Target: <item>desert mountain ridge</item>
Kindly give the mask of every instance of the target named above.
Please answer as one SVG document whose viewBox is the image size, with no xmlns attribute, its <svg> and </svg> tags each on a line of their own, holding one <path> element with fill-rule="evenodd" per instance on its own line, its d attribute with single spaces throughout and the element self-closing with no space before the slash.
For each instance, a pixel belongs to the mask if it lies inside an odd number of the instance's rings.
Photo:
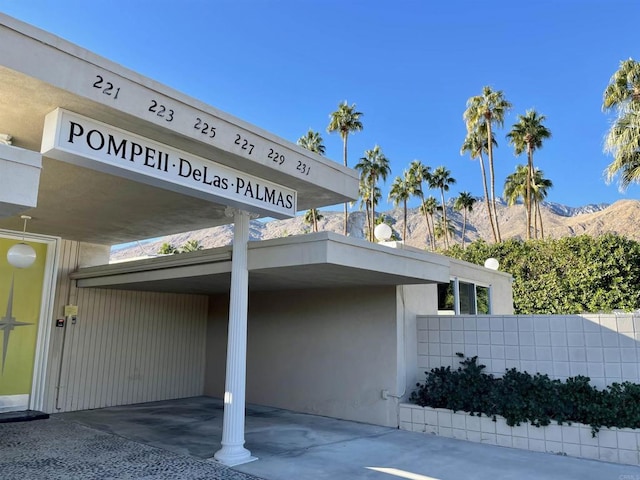
<svg viewBox="0 0 640 480">
<path fill-rule="evenodd" d="M 568 207 L 560 204 L 543 202 L 541 208 L 545 238 L 556 238 L 586 234 L 597 236 L 606 233 L 614 233 L 640 241 L 640 201 L 624 199 L 611 204 L 592 204 L 580 207 Z M 111 260 L 116 261 L 139 256 L 155 255 L 164 243 L 179 247 L 190 240 L 198 241 L 204 249 L 230 245 L 233 238 L 233 224 L 176 234 L 141 242 L 121 248 L 112 248 Z M 313 228 L 304 222 L 304 211 L 293 219 L 264 221 L 255 220 L 250 223 L 250 240 L 254 241 L 310 233 Z M 502 201 L 498 201 L 497 206 L 500 230 L 503 240 L 511 238 L 526 238 L 526 210 L 523 205 L 508 206 Z M 464 242 L 469 243 L 479 238 L 492 241 L 491 228 L 483 201 L 478 201 L 468 216 Z M 427 248 L 427 225 L 424 217 L 416 207 L 407 210 L 407 233 L 406 244 L 420 248 Z M 323 218 L 318 221 L 318 230 L 343 233 L 343 211 L 321 211 Z M 365 238 L 366 216 L 363 211 L 352 211 L 349 215 L 348 229 L 350 237 Z M 449 244 L 460 243 L 463 220 L 463 213 L 454 211 L 449 204 L 446 213 L 455 228 L 455 234 Z M 396 232 L 401 236 L 403 229 L 403 210 L 398 208 L 383 212 L 375 212 L 386 216 Z M 436 246 L 443 248 L 441 239 Z"/>
</svg>

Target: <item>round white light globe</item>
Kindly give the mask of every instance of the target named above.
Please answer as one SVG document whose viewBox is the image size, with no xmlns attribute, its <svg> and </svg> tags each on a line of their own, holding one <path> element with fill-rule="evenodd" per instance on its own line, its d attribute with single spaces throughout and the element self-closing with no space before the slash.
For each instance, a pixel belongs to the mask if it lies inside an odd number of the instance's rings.
<svg viewBox="0 0 640 480">
<path fill-rule="evenodd" d="M 28 268 L 36 261 L 36 252 L 30 245 L 23 243 L 19 243 L 11 246 L 7 253 L 7 260 L 9 264 L 17 268 Z"/>
<path fill-rule="evenodd" d="M 374 231 L 374 235 L 376 239 L 380 242 L 385 242 L 392 238 L 392 230 L 390 226 L 385 223 L 381 223 L 375 227 Z"/>
<path fill-rule="evenodd" d="M 484 262 L 484 267 L 493 270 L 498 270 L 499 266 L 499 261 L 495 258 L 489 258 Z"/>
</svg>

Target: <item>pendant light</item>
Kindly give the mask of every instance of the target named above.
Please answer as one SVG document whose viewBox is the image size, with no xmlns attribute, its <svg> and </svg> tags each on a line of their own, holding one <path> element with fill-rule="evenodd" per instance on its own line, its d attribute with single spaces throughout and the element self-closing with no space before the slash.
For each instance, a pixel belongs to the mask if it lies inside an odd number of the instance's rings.
<svg viewBox="0 0 640 480">
<path fill-rule="evenodd" d="M 20 216 L 24 221 L 22 242 L 14 245 L 7 251 L 7 260 L 9 264 L 16 268 L 28 268 L 36 261 L 36 253 L 32 246 L 25 243 L 25 237 L 27 222 L 32 217 L 25 215 Z"/>
</svg>

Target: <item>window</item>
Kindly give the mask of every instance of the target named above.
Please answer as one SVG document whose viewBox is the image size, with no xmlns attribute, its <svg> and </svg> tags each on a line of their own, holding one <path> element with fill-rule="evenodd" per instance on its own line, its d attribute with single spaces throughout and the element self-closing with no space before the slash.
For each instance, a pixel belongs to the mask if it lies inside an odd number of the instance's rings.
<svg viewBox="0 0 640 480">
<path fill-rule="evenodd" d="M 475 285 L 471 283 L 460 282 L 458 283 L 459 289 L 459 313 L 463 314 L 476 315 L 476 302 Z"/>
<path fill-rule="evenodd" d="M 476 294 L 477 314 L 491 314 L 490 303 L 490 291 L 489 287 L 487 287 L 476 285 Z"/>
<path fill-rule="evenodd" d="M 452 312 L 456 314 L 464 314 L 468 315 L 487 314 L 491 314 L 491 287 L 483 286 L 468 282 L 461 281 L 454 279 L 448 284 L 438 284 L 438 311 L 443 312 Z"/>
<path fill-rule="evenodd" d="M 438 296 L 438 311 L 448 310 L 453 311 L 455 310 L 454 295 L 454 282 L 452 281 L 448 284 L 437 284 Z"/>
</svg>

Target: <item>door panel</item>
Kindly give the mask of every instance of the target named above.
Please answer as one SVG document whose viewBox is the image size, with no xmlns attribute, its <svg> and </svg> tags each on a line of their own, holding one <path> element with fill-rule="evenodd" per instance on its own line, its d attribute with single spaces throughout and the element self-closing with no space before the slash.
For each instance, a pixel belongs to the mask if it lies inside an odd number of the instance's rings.
<svg viewBox="0 0 640 480">
<path fill-rule="evenodd" d="M 0 238 L 0 407 L 0 411 L 4 410 L 21 409 L 23 401 L 28 399 L 31 391 L 39 323 L 41 313 L 47 252 L 47 244 L 38 242 L 25 241 L 36 250 L 36 262 L 26 269 L 17 269 L 9 264 L 6 257 L 8 249 L 20 241 L 13 238 Z"/>
</svg>

